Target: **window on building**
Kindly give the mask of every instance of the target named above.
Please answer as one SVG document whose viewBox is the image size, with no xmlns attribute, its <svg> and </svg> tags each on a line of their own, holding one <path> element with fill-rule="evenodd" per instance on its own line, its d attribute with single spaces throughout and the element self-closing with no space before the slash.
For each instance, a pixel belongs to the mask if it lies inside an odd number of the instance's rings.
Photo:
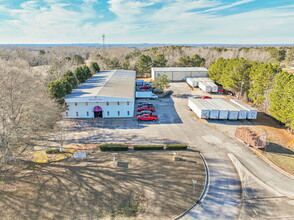
<svg viewBox="0 0 294 220">
<path fill-rule="evenodd" d="M 87 112 L 87 116 L 89 116 L 89 112 Z"/>
<path fill-rule="evenodd" d="M 121 103 L 117 102 L 117 106 L 118 105 Z"/>
<path fill-rule="evenodd" d="M 77 106 L 77 103 L 75 103 L 75 106 Z"/>
<path fill-rule="evenodd" d="M 130 115 L 130 113 L 131 112 L 127 111 L 127 114 Z"/>
<path fill-rule="evenodd" d="M 127 105 L 129 105 L 129 102 L 127 102 Z"/>
<path fill-rule="evenodd" d="M 109 105 L 109 102 L 107 102 L 107 105 Z"/>
<path fill-rule="evenodd" d="M 118 116 L 120 116 L 120 111 L 118 111 Z"/>
<path fill-rule="evenodd" d="M 76 112 L 76 116 L 79 116 L 78 113 L 79 112 Z"/>
<path fill-rule="evenodd" d="M 107 116 L 111 115 L 110 114 L 108 110 L 107 112 Z"/>
<path fill-rule="evenodd" d="M 86 106 L 88 106 L 88 102 L 86 102 Z"/>
</svg>

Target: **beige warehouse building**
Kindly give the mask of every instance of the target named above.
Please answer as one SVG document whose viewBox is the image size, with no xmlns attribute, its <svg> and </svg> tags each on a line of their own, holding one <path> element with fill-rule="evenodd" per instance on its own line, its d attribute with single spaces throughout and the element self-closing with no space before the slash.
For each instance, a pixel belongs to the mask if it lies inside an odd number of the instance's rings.
<svg viewBox="0 0 294 220">
<path fill-rule="evenodd" d="M 152 80 L 153 78 L 153 81 L 158 74 L 162 75 L 163 74 L 167 75 L 169 80 L 172 81 L 186 81 L 186 78 L 203 77 L 207 77 L 208 75 L 208 69 L 207 69 L 203 67 L 155 67 L 151 69 Z"/>
</svg>

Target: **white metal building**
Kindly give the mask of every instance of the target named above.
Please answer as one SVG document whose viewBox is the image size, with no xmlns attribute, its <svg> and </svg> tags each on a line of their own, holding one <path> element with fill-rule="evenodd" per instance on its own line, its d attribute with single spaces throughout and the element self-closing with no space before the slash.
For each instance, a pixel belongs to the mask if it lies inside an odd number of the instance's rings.
<svg viewBox="0 0 294 220">
<path fill-rule="evenodd" d="M 68 107 L 67 111 L 65 113 L 65 118 L 113 118 L 134 117 L 135 88 L 136 72 L 127 70 L 113 70 L 109 71 L 104 71 L 97 73 L 94 75 L 84 83 L 75 88 L 70 95 L 65 96 L 65 101 Z"/>
<path fill-rule="evenodd" d="M 239 100 L 235 99 L 230 99 L 231 102 L 247 110 L 247 119 L 257 119 L 257 111 L 258 113 L 257 109 L 254 108 L 249 105 L 246 104 Z"/>
<path fill-rule="evenodd" d="M 172 81 L 184 81 L 187 79 L 185 78 L 201 77 L 207 77 L 208 70 L 206 68 L 202 67 L 153 67 L 155 68 L 151 68 L 151 73 L 153 81 L 157 75 L 160 74 L 160 75 L 165 74 L 167 75 L 169 80 Z"/>
</svg>

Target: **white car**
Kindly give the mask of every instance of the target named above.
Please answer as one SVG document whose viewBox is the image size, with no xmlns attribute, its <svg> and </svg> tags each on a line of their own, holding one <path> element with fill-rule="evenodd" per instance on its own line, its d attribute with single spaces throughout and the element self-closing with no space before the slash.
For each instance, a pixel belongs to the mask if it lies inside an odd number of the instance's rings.
<svg viewBox="0 0 294 220">
<path fill-rule="evenodd" d="M 152 99 L 157 100 L 158 98 L 158 96 L 154 94 L 151 94 L 153 95 L 149 98 Z"/>
</svg>

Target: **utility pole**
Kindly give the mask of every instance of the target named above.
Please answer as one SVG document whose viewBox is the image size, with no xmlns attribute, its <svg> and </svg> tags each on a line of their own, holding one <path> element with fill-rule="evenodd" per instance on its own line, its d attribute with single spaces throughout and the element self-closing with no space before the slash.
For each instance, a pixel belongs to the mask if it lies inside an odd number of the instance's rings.
<svg viewBox="0 0 294 220">
<path fill-rule="evenodd" d="M 103 47 L 104 49 L 105 45 L 105 34 L 102 34 Z"/>
</svg>

